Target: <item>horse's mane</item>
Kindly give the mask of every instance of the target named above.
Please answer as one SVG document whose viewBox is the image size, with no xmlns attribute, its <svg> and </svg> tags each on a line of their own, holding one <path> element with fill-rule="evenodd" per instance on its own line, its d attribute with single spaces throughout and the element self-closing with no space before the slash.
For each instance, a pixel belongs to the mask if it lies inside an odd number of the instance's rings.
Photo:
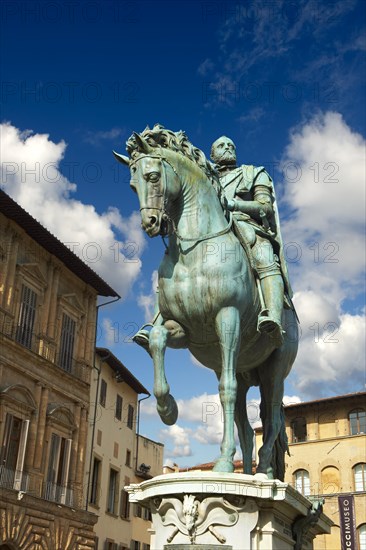
<svg viewBox="0 0 366 550">
<path fill-rule="evenodd" d="M 218 183 L 218 174 L 214 167 L 207 159 L 204 153 L 190 142 L 185 132 L 181 130 L 177 132 L 172 131 L 165 128 L 159 124 L 155 124 L 151 130 L 147 125 L 144 131 L 140 134 L 148 143 L 152 147 L 162 147 L 181 154 L 197 164 L 201 168 L 208 178 Z M 129 155 L 133 158 L 137 153 L 141 152 L 133 134 L 126 142 L 126 149 Z"/>
</svg>

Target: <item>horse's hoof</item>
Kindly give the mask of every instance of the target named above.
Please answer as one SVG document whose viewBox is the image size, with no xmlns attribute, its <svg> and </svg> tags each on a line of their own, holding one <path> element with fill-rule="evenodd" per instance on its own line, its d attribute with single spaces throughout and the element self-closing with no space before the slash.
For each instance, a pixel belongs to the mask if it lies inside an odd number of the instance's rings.
<svg viewBox="0 0 366 550">
<path fill-rule="evenodd" d="M 215 464 L 212 470 L 214 472 L 229 473 L 233 473 L 234 471 L 234 466 L 232 461 L 228 459 L 224 458 L 219 458 L 215 463 Z"/>
<path fill-rule="evenodd" d="M 163 422 L 167 425 L 173 425 L 176 423 L 178 416 L 178 409 L 177 404 L 173 396 L 169 394 L 166 399 L 166 403 L 162 406 L 157 403 L 157 410 L 160 417 Z"/>
</svg>

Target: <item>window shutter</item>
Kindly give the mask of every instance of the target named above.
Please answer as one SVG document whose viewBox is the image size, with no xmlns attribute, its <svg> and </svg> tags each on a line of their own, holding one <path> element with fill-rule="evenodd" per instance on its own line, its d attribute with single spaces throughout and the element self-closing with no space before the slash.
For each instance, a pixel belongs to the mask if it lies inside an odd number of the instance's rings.
<svg viewBox="0 0 366 550">
<path fill-rule="evenodd" d="M 363 464 L 359 464 L 354 467 L 355 488 L 356 491 L 363 491 L 365 490 L 363 476 L 363 469 L 364 465 Z"/>
<path fill-rule="evenodd" d="M 134 416 L 134 410 L 133 406 L 129 404 L 128 407 L 128 413 L 127 422 L 127 426 L 131 429 L 133 428 Z"/>
<path fill-rule="evenodd" d="M 21 301 L 19 314 L 17 331 L 16 336 L 16 340 L 23 345 L 29 348 L 31 348 L 36 309 L 37 296 L 35 292 L 25 285 L 22 285 Z"/>
<path fill-rule="evenodd" d="M 13 421 L 13 417 L 11 414 L 7 413 L 6 417 L 4 434 L 0 458 L 1 458 L 1 462 L 0 466 L 4 466 L 6 462 L 7 458 L 10 435 L 12 430 Z"/>
<path fill-rule="evenodd" d="M 58 468 L 60 455 L 61 443 L 61 439 L 58 435 L 53 433 L 51 439 L 48 470 L 47 477 L 46 494 L 46 498 L 50 500 L 55 500 L 56 494 L 56 482 L 58 474 Z"/>
<path fill-rule="evenodd" d="M 72 368 L 75 334 L 75 329 L 76 325 L 75 321 L 65 314 L 63 314 L 61 336 L 59 361 L 59 365 L 67 372 L 71 372 Z"/>
<path fill-rule="evenodd" d="M 115 417 L 119 420 L 121 420 L 122 416 L 123 400 L 121 396 L 117 394 L 116 399 L 116 406 Z"/>
<path fill-rule="evenodd" d="M 32 340 L 34 323 L 36 316 L 37 294 L 33 290 L 22 284 L 22 292 L 20 302 L 20 306 L 18 324 L 16 339 L 19 343 L 28 348 L 32 348 Z"/>
<path fill-rule="evenodd" d="M 20 442 L 19 446 L 14 483 L 14 489 L 18 491 L 22 490 L 21 489 L 21 485 L 23 474 L 24 461 L 26 448 L 27 440 L 29 425 L 30 420 L 24 420 L 22 423 L 20 438 Z"/>
<path fill-rule="evenodd" d="M 104 407 L 106 406 L 106 400 L 107 388 L 107 384 L 104 379 L 101 379 L 101 383 L 99 401 L 100 405 Z"/>
<path fill-rule="evenodd" d="M 310 494 L 310 480 L 308 472 L 304 471 L 304 493 L 302 493 L 306 496 L 309 496 Z"/>
<path fill-rule="evenodd" d="M 70 461 L 72 441 L 71 439 L 65 439 L 64 457 L 62 470 L 61 477 L 61 487 L 60 502 L 64 504 L 66 503 L 67 487 L 69 472 Z"/>
</svg>

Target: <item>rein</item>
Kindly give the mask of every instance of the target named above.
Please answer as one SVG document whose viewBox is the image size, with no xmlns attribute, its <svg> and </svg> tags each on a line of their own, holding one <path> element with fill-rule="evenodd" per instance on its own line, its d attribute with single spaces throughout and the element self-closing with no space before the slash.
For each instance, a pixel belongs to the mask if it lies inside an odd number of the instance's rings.
<svg viewBox="0 0 366 550">
<path fill-rule="evenodd" d="M 217 232 L 213 232 L 200 237 L 201 236 L 193 237 L 184 237 L 179 234 L 174 220 L 169 215 L 167 212 L 167 199 L 166 197 L 167 179 L 164 161 L 170 166 L 180 181 L 181 181 L 178 173 L 175 168 L 166 157 L 159 155 L 145 155 L 151 158 L 158 158 L 162 161 L 163 173 L 163 186 L 162 193 L 156 196 L 162 199 L 163 206 L 158 207 L 152 206 L 144 206 L 140 207 L 140 212 L 146 209 L 152 209 L 162 213 L 162 219 L 170 224 L 172 228 L 172 232 L 180 242 L 194 242 L 198 243 L 207 240 L 218 237 L 227 233 L 231 230 L 233 222 L 232 212 L 229 212 L 229 220 L 227 226 L 223 229 Z M 130 164 L 136 164 L 140 159 L 146 157 L 141 157 Z M 165 235 L 162 235 L 163 241 L 165 236 L 169 235 L 168 231 Z"/>
<path fill-rule="evenodd" d="M 230 218 L 228 224 L 224 229 L 220 231 L 207 234 L 201 237 L 196 237 L 188 238 L 182 237 L 178 232 L 174 220 L 167 218 L 171 223 L 173 228 L 173 232 L 180 241 L 187 242 L 191 242 L 195 241 L 197 243 L 217 237 L 225 234 L 229 232 L 232 226 L 233 221 L 233 217 L 230 211 Z"/>
</svg>

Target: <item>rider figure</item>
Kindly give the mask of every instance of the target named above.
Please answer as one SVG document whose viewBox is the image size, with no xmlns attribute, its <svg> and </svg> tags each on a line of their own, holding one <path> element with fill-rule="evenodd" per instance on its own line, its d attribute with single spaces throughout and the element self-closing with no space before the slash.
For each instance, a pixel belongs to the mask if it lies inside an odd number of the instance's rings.
<svg viewBox="0 0 366 550">
<path fill-rule="evenodd" d="M 285 291 L 290 302 L 291 290 L 288 279 L 286 265 L 282 253 L 282 243 L 279 228 L 279 222 L 272 179 L 263 167 L 256 167 L 249 165 L 237 166 L 235 145 L 231 139 L 222 136 L 212 144 L 211 157 L 219 174 L 220 183 L 227 201 L 226 208 L 233 213 L 234 228 L 237 236 L 244 248 L 249 252 L 250 260 L 256 276 L 260 280 L 259 291 L 261 296 L 262 310 L 258 319 L 258 331 L 269 335 L 277 348 L 283 344 L 283 333 L 281 322 Z"/>
</svg>

